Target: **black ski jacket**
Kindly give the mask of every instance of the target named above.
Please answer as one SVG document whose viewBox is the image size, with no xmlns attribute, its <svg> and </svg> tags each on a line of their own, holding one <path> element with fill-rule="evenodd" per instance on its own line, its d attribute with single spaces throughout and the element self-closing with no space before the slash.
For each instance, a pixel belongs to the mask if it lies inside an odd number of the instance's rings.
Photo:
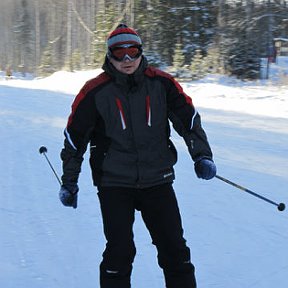
<svg viewBox="0 0 288 288">
<path fill-rule="evenodd" d="M 146 58 L 143 56 L 141 64 L 135 73 L 131 75 L 124 74 L 115 69 L 113 65 L 106 58 L 103 68 L 104 72 L 97 77 L 87 82 L 76 97 L 72 105 L 72 111 L 69 117 L 67 126 L 64 132 L 65 136 L 64 147 L 61 153 L 61 157 L 63 161 L 63 173 L 62 180 L 63 184 L 77 183 L 83 157 L 88 143 L 90 143 L 90 163 L 92 171 L 94 185 L 99 186 L 148 187 L 174 181 L 174 171 L 173 166 L 177 160 L 177 152 L 170 138 L 170 127 L 169 122 L 171 121 L 175 130 L 184 138 L 191 156 L 194 161 L 204 157 L 212 160 L 212 153 L 205 133 L 201 126 L 200 117 L 193 105 L 190 97 L 186 95 L 180 85 L 168 74 L 158 69 L 148 66 Z"/>
</svg>

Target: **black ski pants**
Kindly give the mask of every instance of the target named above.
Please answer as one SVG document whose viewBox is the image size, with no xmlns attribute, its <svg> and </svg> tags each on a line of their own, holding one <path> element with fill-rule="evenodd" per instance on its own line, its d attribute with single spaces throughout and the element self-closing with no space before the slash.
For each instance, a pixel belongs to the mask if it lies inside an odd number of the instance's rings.
<svg viewBox="0 0 288 288">
<path fill-rule="evenodd" d="M 99 192 L 98 194 L 100 202 L 103 220 L 104 233 L 107 241 L 105 250 L 103 254 L 103 260 L 100 265 L 100 288 L 131 288 L 130 278 L 132 270 L 132 264 L 136 254 L 136 250 L 133 238 L 133 227 L 135 210 L 139 210 L 152 239 L 152 243 L 156 246 L 158 254 L 158 262 L 164 273 L 166 288 L 196 288 L 196 283 L 194 271 L 194 267 L 190 260 L 190 250 L 186 245 L 186 241 L 183 237 L 183 232 L 180 214 L 175 194 L 171 183 L 161 185 L 143 189 L 116 187 L 98 187 Z"/>
</svg>

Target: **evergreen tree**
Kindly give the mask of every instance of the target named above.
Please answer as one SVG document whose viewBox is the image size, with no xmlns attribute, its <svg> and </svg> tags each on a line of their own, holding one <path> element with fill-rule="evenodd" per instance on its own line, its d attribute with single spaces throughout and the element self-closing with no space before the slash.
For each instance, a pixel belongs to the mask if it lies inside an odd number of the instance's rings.
<svg viewBox="0 0 288 288">
<path fill-rule="evenodd" d="M 16 39 L 18 46 L 17 54 L 18 62 L 18 67 L 23 73 L 30 72 L 33 65 L 33 39 L 31 31 L 33 30 L 32 25 L 30 21 L 31 17 L 30 16 L 28 2 L 27 0 L 21 0 L 19 9 L 17 9 L 16 24 L 14 28 L 14 32 L 16 37 Z"/>
<path fill-rule="evenodd" d="M 181 43 L 177 43 L 174 51 L 173 58 L 173 66 L 176 71 L 181 69 L 184 65 L 185 57 L 183 53 L 182 45 Z"/>
<path fill-rule="evenodd" d="M 101 67 L 104 61 L 107 49 L 106 42 L 107 36 L 114 26 L 120 24 L 113 22 L 117 19 L 116 14 L 116 12 L 114 8 L 114 3 L 110 3 L 105 1 L 102 2 L 104 3 L 99 4 L 99 11 L 96 16 L 96 30 L 95 35 L 96 35 L 94 39 L 95 43 L 94 48 L 95 46 L 94 57 L 94 63 L 96 67 Z"/>
<path fill-rule="evenodd" d="M 73 71 L 77 70 L 81 70 L 83 67 L 82 63 L 84 63 L 84 57 L 82 57 L 82 55 L 79 49 L 77 49 L 73 51 L 72 56 L 72 65 Z"/>
<path fill-rule="evenodd" d="M 52 73 L 56 71 L 54 66 L 52 65 L 53 63 L 53 56 L 51 46 L 48 46 L 43 52 L 41 59 L 41 63 L 39 68 L 38 66 L 38 71 L 40 75 L 45 76 L 47 76 Z"/>
<path fill-rule="evenodd" d="M 182 45 L 181 43 L 177 43 L 173 54 L 173 62 L 172 71 L 175 77 L 180 78 L 185 78 L 187 70 L 185 66 L 185 56 L 183 52 Z"/>
<path fill-rule="evenodd" d="M 259 77 L 260 67 L 260 56 L 258 46 L 262 44 L 257 38 L 255 41 L 255 35 L 257 34 L 257 30 L 255 29 L 252 11 L 254 9 L 247 9 L 252 7 L 245 5 L 241 2 L 234 6 L 229 6 L 229 16 L 227 16 L 226 23 L 227 27 L 225 33 L 225 38 L 222 44 L 222 49 L 225 67 L 224 65 L 225 72 L 235 76 L 241 79 L 256 79 Z"/>
<path fill-rule="evenodd" d="M 213 73 L 211 74 L 218 73 L 222 73 L 223 75 L 223 71 L 222 68 L 224 68 L 220 66 L 220 48 L 215 45 L 213 45 L 208 48 L 206 57 L 203 59 L 204 65 L 206 68 L 206 73 L 208 74 Z"/>
<path fill-rule="evenodd" d="M 200 50 L 198 48 L 195 52 L 195 53 L 190 66 L 190 70 L 192 75 L 192 79 L 199 79 L 204 77 L 206 73 L 206 68 L 204 65 L 203 57 Z"/>
<path fill-rule="evenodd" d="M 287 0 L 273 1 L 239 0 L 235 1 L 221 0 L 185 0 L 181 1 L 169 0 L 63 0 L 59 1 L 21 0 L 0 1 L 0 45 L 1 67 L 11 66 L 16 71 L 20 67 L 25 71 L 33 71 L 47 56 L 47 46 L 51 50 L 52 60 L 50 64 L 53 68 L 52 71 L 61 69 L 66 64 L 72 69 L 71 64 L 81 53 L 81 67 L 89 69 L 93 64 L 102 65 L 106 51 L 106 44 L 107 34 L 122 22 L 133 26 L 140 34 L 144 44 L 144 51 L 150 61 L 163 68 L 162 63 L 165 67 L 174 65 L 174 55 L 180 49 L 176 45 L 181 44 L 182 53 L 185 57 L 184 63 L 189 63 L 196 50 L 201 50 L 204 62 L 208 61 L 206 56 L 210 54 L 209 50 L 211 46 L 218 50 L 218 64 L 225 72 L 234 74 L 241 78 L 256 78 L 259 59 L 269 56 L 273 47 L 273 39 L 279 37 L 288 38 L 287 21 L 288 9 Z"/>
</svg>

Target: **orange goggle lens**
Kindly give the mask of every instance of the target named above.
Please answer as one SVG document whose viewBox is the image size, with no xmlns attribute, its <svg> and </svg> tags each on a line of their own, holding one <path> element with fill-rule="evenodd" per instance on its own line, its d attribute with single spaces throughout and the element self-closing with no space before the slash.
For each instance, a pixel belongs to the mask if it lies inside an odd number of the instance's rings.
<svg viewBox="0 0 288 288">
<path fill-rule="evenodd" d="M 126 57 L 129 59 L 133 60 L 139 57 L 142 53 L 141 49 L 139 49 L 139 47 L 132 46 L 132 47 L 123 48 L 121 47 L 112 49 L 111 54 L 114 59 L 118 61 L 123 61 L 125 58 Z"/>
</svg>

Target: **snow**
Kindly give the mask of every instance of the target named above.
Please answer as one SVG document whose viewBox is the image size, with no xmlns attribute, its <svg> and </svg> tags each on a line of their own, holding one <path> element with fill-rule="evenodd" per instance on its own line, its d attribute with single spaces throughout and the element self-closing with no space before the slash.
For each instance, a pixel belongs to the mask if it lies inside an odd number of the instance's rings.
<svg viewBox="0 0 288 288">
<path fill-rule="evenodd" d="M 76 210 L 63 207 L 58 199 L 59 185 L 43 156 L 38 153 L 39 147 L 45 145 L 48 149 L 47 155 L 58 173 L 62 173 L 59 155 L 63 141 L 63 132 L 74 96 L 86 81 L 98 74 L 101 70 L 90 71 L 69 73 L 60 71 L 47 78 L 19 77 L 5 81 L 4 73 L 0 73 L 0 127 L 1 147 L 0 185 L 1 189 L 0 214 L 1 223 L 0 252 L 0 287 L 11 288 L 63 288 L 98 287 L 98 267 L 105 244 L 102 231 L 102 223 L 96 191 L 92 184 L 87 153 L 79 182 L 80 187 L 79 204 Z M 250 195 L 216 178 L 209 181 L 196 179 L 193 169 L 193 165 L 182 139 L 173 133 L 173 138 L 178 150 L 179 160 L 176 166 L 176 180 L 174 185 L 181 210 L 186 239 L 192 251 L 192 258 L 195 265 L 199 288 L 288 288 L 287 211 L 279 212 L 277 207 Z M 183 84 L 184 89 L 192 98 L 202 117 L 202 121 L 212 147 L 219 174 L 276 202 L 288 203 L 288 80 L 288 58 L 282 57 L 277 64 L 271 64 L 271 80 L 244 83 L 235 79 L 212 75 L 200 81 Z M 137 250 L 132 279 L 132 288 L 157 288 L 164 287 L 163 275 L 157 265 L 156 251 L 137 211 L 134 230 Z"/>
</svg>

